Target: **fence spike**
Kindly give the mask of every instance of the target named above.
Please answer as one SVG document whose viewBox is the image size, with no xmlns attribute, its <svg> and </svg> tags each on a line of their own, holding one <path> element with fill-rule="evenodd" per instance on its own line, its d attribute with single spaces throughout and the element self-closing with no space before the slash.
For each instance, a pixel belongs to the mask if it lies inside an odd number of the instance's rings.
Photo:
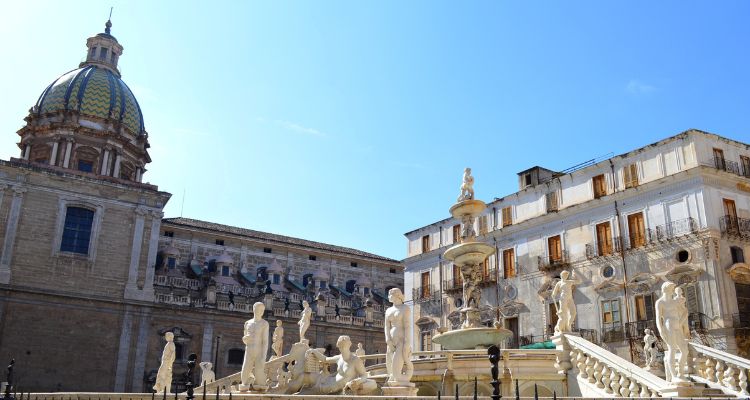
<svg viewBox="0 0 750 400">
<path fill-rule="evenodd" d="M 455 384 L 455 400 L 458 400 L 459 399 L 459 395 L 458 384 Z"/>
<path fill-rule="evenodd" d="M 202 399 L 205 400 L 206 400 L 206 386 L 204 383 L 203 388 Z"/>
<path fill-rule="evenodd" d="M 437 395 L 437 400 L 441 400 L 441 392 L 439 389 Z"/>
<path fill-rule="evenodd" d="M 220 398 L 219 387 L 217 384 L 216 391 L 216 400 L 219 400 Z"/>
<path fill-rule="evenodd" d="M 477 394 L 478 390 L 477 378 L 475 375 L 474 380 L 474 390 L 473 399 L 476 400 L 477 400 L 478 392 Z"/>
<path fill-rule="evenodd" d="M 516 400 L 520 400 L 520 396 L 518 380 L 517 378 L 515 381 L 515 398 Z"/>
<path fill-rule="evenodd" d="M 534 387 L 534 400 L 538 400 L 537 384 L 535 382 Z"/>
</svg>

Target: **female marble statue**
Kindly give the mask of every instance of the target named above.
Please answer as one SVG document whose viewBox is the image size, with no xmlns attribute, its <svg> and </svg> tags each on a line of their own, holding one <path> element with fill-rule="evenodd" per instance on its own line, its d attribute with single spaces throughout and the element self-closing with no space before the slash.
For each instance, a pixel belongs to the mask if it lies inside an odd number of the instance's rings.
<svg viewBox="0 0 750 400">
<path fill-rule="evenodd" d="M 266 307 L 262 302 L 256 302 L 253 306 L 253 318 L 247 321 L 244 326 L 244 334 L 242 338 L 245 348 L 244 360 L 242 365 L 240 390 L 247 391 L 252 385 L 252 389 L 261 390 L 267 389 L 267 380 L 264 368 L 268 350 L 268 343 L 269 323 L 262 318 Z"/>
<path fill-rule="evenodd" d="M 357 355 L 357 357 L 362 357 L 366 355 L 366 353 L 361 342 L 357 344 L 357 348 L 355 351 L 355 355 Z"/>
<path fill-rule="evenodd" d="M 391 385 L 396 384 L 408 385 L 413 373 L 413 365 L 411 359 L 411 353 L 412 353 L 410 340 L 411 336 L 410 328 L 411 324 L 411 312 L 408 306 L 403 304 L 404 296 L 399 288 L 392 288 L 388 293 L 388 299 L 393 305 L 386 310 L 384 328 L 386 342 L 387 346 L 386 355 L 386 367 L 389 378 L 387 382 Z"/>
<path fill-rule="evenodd" d="M 276 323 L 276 327 L 274 330 L 272 337 L 272 343 L 271 347 L 275 354 L 275 357 L 279 357 L 282 355 L 283 347 L 283 341 L 284 329 L 282 326 L 282 321 L 277 319 Z"/>
<path fill-rule="evenodd" d="M 471 176 L 471 168 L 465 168 L 463 176 L 460 194 L 457 200 L 459 202 L 466 200 L 474 199 L 474 192 L 473 188 L 474 180 L 473 176 Z"/>
<path fill-rule="evenodd" d="M 555 284 L 551 294 L 553 301 L 559 297 L 559 303 L 557 303 L 557 308 L 558 320 L 554 330 L 555 334 L 572 332 L 572 325 L 575 320 L 577 312 L 573 296 L 574 286 L 579 283 L 572 274 L 567 271 L 562 271 L 560 281 Z"/>
<path fill-rule="evenodd" d="M 167 342 L 164 348 L 161 359 L 161 363 L 156 376 L 155 384 L 152 388 L 158 393 L 162 393 L 166 390 L 167 393 L 171 393 L 172 373 L 172 367 L 175 360 L 175 355 L 174 332 L 166 332 L 164 336 Z"/>
<path fill-rule="evenodd" d="M 645 364 L 646 362 L 645 369 L 650 370 L 655 359 L 656 355 L 656 347 L 655 349 L 656 338 L 651 330 L 647 328 L 644 331 L 644 346 Z"/>
<path fill-rule="evenodd" d="M 369 378 L 362 361 L 356 355 L 351 352 L 351 339 L 347 336 L 343 335 L 338 338 L 336 345 L 341 354 L 331 357 L 326 357 L 319 349 L 312 349 L 307 352 L 319 361 L 326 363 L 335 363 L 337 367 L 336 375 L 325 377 L 322 375 L 312 389 L 317 391 L 321 394 L 354 394 L 361 395 L 368 394 L 377 389 L 377 385 L 375 381 Z"/>
<path fill-rule="evenodd" d="M 299 332 L 300 342 L 305 341 L 305 334 L 309 327 L 311 322 L 312 310 L 309 305 L 307 301 L 302 301 L 302 310 L 298 324 L 299 326 Z"/>
<path fill-rule="evenodd" d="M 687 367 L 689 347 L 688 343 L 689 335 L 687 331 L 687 326 L 683 320 L 687 314 L 687 310 L 685 304 L 678 298 L 674 296 L 675 288 L 675 284 L 671 282 L 665 282 L 662 286 L 662 296 L 655 302 L 656 320 L 657 327 L 662 338 L 667 347 L 664 360 L 666 380 L 673 382 L 684 382 L 683 374 Z M 674 359 L 677 358 L 676 364 Z"/>
</svg>

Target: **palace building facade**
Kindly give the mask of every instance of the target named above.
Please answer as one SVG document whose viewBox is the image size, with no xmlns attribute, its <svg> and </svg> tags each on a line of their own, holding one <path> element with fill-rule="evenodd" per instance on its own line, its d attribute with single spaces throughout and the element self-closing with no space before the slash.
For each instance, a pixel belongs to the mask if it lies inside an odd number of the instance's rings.
<svg viewBox="0 0 750 400">
<path fill-rule="evenodd" d="M 153 384 L 166 331 L 175 333 L 176 353 L 174 391 L 183 388 L 182 374 L 189 353 L 197 353 L 200 361 L 214 362 L 218 378 L 240 370 L 243 356 L 242 329 L 255 301 L 265 303 L 268 322 L 283 321 L 285 331 L 284 352 L 299 339 L 296 324 L 303 301 L 308 301 L 315 312 L 307 337 L 313 347 L 332 349 L 339 335 L 348 334 L 355 344 L 361 342 L 368 353 L 384 351 L 383 316 L 388 288 L 403 287 L 403 267 L 399 261 L 349 248 L 186 218 L 163 218 L 163 210 L 171 195 L 142 180 L 150 159 L 148 137 L 142 112 L 134 95 L 122 79 L 117 65 L 124 48 L 111 33 L 111 23 L 107 21 L 105 32 L 88 39 L 86 59 L 77 68 L 60 76 L 45 88 L 18 131 L 20 156 L 0 163 L 0 360 L 16 359 L 15 378 L 19 391 L 149 391 Z"/>
<path fill-rule="evenodd" d="M 750 268 L 744 258 L 750 251 L 750 145 L 699 130 L 690 130 L 639 149 L 601 161 L 593 161 L 560 173 L 537 166 L 518 173 L 519 191 L 490 202 L 475 227 L 482 240 L 495 246 L 496 252 L 485 264 L 482 315 L 488 325 L 499 319 L 516 337 L 505 345 L 513 348 L 547 342 L 558 319 L 551 291 L 563 270 L 573 271 L 578 284 L 574 293 L 578 311 L 574 326 L 583 337 L 639 364 L 642 360 L 644 328 L 656 330 L 654 305 L 664 281 L 676 282 L 686 296 L 693 339 L 748 358 L 750 350 Z M 414 309 L 414 349 L 435 349 L 430 338 L 442 327 L 457 326 L 460 317 L 462 282 L 458 270 L 442 258 L 445 250 L 460 239 L 461 226 L 459 221 L 449 217 L 407 233 L 408 251 L 405 261 L 405 285 Z"/>
</svg>

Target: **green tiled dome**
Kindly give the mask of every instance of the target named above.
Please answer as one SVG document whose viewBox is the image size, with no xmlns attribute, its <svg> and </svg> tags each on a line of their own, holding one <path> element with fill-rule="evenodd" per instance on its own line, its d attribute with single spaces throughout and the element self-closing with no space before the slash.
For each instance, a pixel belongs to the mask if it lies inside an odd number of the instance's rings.
<svg viewBox="0 0 750 400">
<path fill-rule="evenodd" d="M 133 133 L 140 136 L 144 131 L 144 124 L 141 110 L 135 97 L 126 84 L 115 74 L 110 70 L 93 65 L 89 65 L 64 74 L 49 85 L 39 98 L 34 109 L 38 116 L 63 110 L 73 110 L 78 112 L 82 115 L 92 116 L 106 119 L 110 118 L 119 121 Z"/>
</svg>

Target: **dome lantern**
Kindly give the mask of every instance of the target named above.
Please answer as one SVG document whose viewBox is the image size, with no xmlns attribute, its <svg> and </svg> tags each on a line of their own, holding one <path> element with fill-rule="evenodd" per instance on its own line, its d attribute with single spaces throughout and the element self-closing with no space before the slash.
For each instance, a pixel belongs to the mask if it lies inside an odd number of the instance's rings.
<svg viewBox="0 0 750 400">
<path fill-rule="evenodd" d="M 88 49 L 86 59 L 86 61 L 82 62 L 78 67 L 83 67 L 89 65 L 95 65 L 108 69 L 113 72 L 119 77 L 120 75 L 117 65 L 119 58 L 123 51 L 123 47 L 111 33 L 112 24 L 110 19 L 105 23 L 105 32 L 101 33 L 89 38 L 86 44 Z"/>
</svg>

